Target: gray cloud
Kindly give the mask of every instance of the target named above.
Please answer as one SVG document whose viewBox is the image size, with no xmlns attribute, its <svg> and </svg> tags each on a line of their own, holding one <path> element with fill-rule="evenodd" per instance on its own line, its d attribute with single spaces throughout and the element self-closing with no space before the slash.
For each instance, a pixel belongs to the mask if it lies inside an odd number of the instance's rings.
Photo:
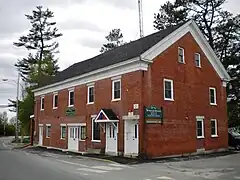
<svg viewBox="0 0 240 180">
<path fill-rule="evenodd" d="M 91 31 L 104 32 L 105 30 L 101 28 L 97 25 L 90 22 L 79 20 L 68 20 L 70 21 L 66 21 L 64 22 L 58 23 L 58 27 L 59 26 L 61 30 L 87 30 Z"/>
<path fill-rule="evenodd" d="M 78 40 L 78 41 L 82 46 L 90 48 L 99 48 L 99 51 L 101 47 L 104 42 L 104 40 L 101 40 L 93 38 L 82 38 Z"/>
<path fill-rule="evenodd" d="M 134 9 L 138 8 L 137 7 L 137 0 L 101 0 L 101 2 L 111 5 L 112 5 L 118 8 Z"/>
</svg>

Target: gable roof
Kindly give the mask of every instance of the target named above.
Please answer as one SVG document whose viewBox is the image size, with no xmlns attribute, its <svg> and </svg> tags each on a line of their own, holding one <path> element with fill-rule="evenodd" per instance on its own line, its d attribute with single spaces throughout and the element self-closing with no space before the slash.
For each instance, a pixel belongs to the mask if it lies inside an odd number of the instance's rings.
<svg viewBox="0 0 240 180">
<path fill-rule="evenodd" d="M 175 26 L 170 27 L 164 30 L 159 31 L 155 33 L 142 38 L 123 45 L 118 47 L 114 49 L 101 54 L 94 57 L 74 64 L 64 70 L 60 72 L 55 76 L 41 83 L 40 86 L 41 87 L 51 84 L 56 83 L 61 81 L 93 71 L 102 68 L 128 60 L 139 56 L 153 46 L 184 24 L 185 23 L 182 23 Z"/>
<path fill-rule="evenodd" d="M 115 113 L 114 113 L 112 109 L 101 109 L 101 110 L 95 119 L 95 122 L 118 122 L 119 120 L 119 119 Z"/>
</svg>

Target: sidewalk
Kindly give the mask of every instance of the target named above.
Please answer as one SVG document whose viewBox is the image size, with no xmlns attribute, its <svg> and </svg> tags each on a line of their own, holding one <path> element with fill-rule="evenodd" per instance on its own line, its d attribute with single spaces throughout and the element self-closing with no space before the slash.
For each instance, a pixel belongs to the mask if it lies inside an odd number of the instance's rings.
<svg viewBox="0 0 240 180">
<path fill-rule="evenodd" d="M 230 151 L 211 153 L 213 154 L 204 154 L 196 155 L 184 156 L 166 157 L 162 157 L 154 159 L 149 159 L 131 158 L 120 156 L 110 156 L 102 154 L 84 154 L 75 152 L 65 151 L 58 149 L 48 149 L 47 147 L 33 146 L 29 146 L 21 149 L 34 154 L 35 153 L 37 154 L 46 152 L 49 153 L 64 155 L 68 155 L 74 158 L 88 158 L 97 160 L 101 161 L 124 164 L 128 164 L 129 165 L 146 163 L 157 162 L 159 163 L 172 162 L 186 161 L 200 159 L 204 159 L 217 157 L 230 155 L 239 153 L 240 152 L 229 150 Z"/>
</svg>

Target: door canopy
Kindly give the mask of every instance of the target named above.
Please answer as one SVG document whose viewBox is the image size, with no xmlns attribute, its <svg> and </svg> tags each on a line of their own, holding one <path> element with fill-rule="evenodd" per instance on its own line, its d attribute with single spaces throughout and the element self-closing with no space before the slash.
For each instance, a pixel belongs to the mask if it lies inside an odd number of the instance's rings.
<svg viewBox="0 0 240 180">
<path fill-rule="evenodd" d="M 113 109 L 102 109 L 98 114 L 96 118 L 95 117 L 95 122 L 101 123 L 102 122 L 106 123 L 107 122 L 118 122 L 119 120 L 119 119 L 116 115 L 112 110 Z"/>
</svg>

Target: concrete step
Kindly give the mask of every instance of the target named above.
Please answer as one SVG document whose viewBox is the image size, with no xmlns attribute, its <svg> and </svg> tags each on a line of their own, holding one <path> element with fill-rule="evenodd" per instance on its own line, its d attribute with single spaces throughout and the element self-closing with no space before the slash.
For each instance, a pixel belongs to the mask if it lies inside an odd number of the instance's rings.
<svg viewBox="0 0 240 180">
<path fill-rule="evenodd" d="M 89 148 L 87 152 L 87 153 L 92 154 L 101 154 L 101 149 L 95 149 Z"/>
</svg>

